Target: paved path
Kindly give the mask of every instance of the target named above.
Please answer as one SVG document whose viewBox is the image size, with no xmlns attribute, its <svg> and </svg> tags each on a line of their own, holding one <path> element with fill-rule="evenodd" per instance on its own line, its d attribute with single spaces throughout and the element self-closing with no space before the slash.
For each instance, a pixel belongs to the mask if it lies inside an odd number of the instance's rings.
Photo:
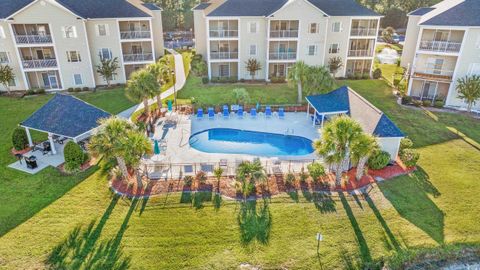
<svg viewBox="0 0 480 270">
<path fill-rule="evenodd" d="M 182 89 L 186 82 L 186 77 L 185 73 L 183 60 L 182 55 L 173 50 L 169 49 L 167 50 L 174 55 L 175 65 L 176 82 L 175 86 L 176 92 Z M 143 103 L 134 106 L 118 114 L 119 117 L 130 119 L 131 115 L 135 112 L 144 108 Z M 174 87 L 171 87 L 161 94 L 162 100 L 174 94 Z M 156 99 L 150 99 L 149 102 L 150 105 L 156 103 Z"/>
</svg>

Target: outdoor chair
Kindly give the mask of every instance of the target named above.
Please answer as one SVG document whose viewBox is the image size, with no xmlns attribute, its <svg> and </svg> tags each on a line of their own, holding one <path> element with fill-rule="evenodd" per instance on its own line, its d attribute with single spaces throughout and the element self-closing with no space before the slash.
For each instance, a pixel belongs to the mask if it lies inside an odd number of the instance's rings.
<svg viewBox="0 0 480 270">
<path fill-rule="evenodd" d="M 43 145 L 42 154 L 45 155 L 52 151 L 50 142 L 43 142 L 42 147 Z"/>
<path fill-rule="evenodd" d="M 265 116 L 266 118 L 270 118 L 272 115 L 272 111 L 270 106 L 267 106 L 265 112 Z"/>
<path fill-rule="evenodd" d="M 284 119 L 285 117 L 285 113 L 284 108 L 279 108 L 278 114 L 278 118 L 280 119 Z"/>
<path fill-rule="evenodd" d="M 223 108 L 223 117 L 225 118 L 229 118 L 230 116 L 229 110 L 227 105 L 224 105 Z"/>
<path fill-rule="evenodd" d="M 242 108 L 241 106 L 238 108 L 237 115 L 239 118 L 243 118 L 244 114 L 243 106 Z"/>
<path fill-rule="evenodd" d="M 32 169 L 34 169 L 38 167 L 37 163 L 36 158 L 35 156 L 29 156 L 31 157 L 26 157 L 24 158 L 27 166 L 27 168 Z"/>
<path fill-rule="evenodd" d="M 256 108 L 251 108 L 250 113 L 251 118 L 256 118 L 257 114 L 257 112 Z"/>
<path fill-rule="evenodd" d="M 203 117 L 203 109 L 201 108 L 199 108 L 197 112 L 197 119 L 202 119 Z"/>
<path fill-rule="evenodd" d="M 214 119 L 215 115 L 215 112 L 213 107 L 209 107 L 208 110 L 208 115 L 209 119 Z"/>
</svg>

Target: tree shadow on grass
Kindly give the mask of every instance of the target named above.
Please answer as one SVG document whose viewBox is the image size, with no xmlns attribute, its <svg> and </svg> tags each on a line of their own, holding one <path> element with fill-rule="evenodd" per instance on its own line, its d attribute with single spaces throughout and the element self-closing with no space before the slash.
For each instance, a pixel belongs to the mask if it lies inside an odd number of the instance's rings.
<svg viewBox="0 0 480 270">
<path fill-rule="evenodd" d="M 295 190 L 287 192 L 290 197 L 294 202 L 298 203 L 299 201 L 299 195 L 297 190 Z"/>
<path fill-rule="evenodd" d="M 401 216 L 422 230 L 438 243 L 444 243 L 444 214 L 430 198 L 429 194 L 435 197 L 440 196 L 440 192 L 435 188 L 429 180 L 427 175 L 423 169 L 418 168 L 418 171 L 406 176 L 390 181 L 384 182 L 378 185 L 383 194 L 390 202 Z"/>
<path fill-rule="evenodd" d="M 313 201 L 316 208 L 322 213 L 331 213 L 336 212 L 336 202 L 334 201 L 330 195 L 322 193 L 313 193 L 312 200 Z"/>
<path fill-rule="evenodd" d="M 208 191 L 206 190 L 204 191 L 198 192 L 198 191 L 193 194 L 192 199 L 192 204 L 195 209 L 200 209 L 204 207 L 204 203 L 207 202 L 211 202 L 213 194 L 212 191 Z"/>
<path fill-rule="evenodd" d="M 348 218 L 354 231 L 358 245 L 360 253 L 360 257 L 361 261 L 365 264 L 371 262 L 372 260 L 369 248 L 365 238 L 364 239 L 363 233 L 358 223 L 348 202 L 343 193 L 339 192 L 339 197 L 342 204 L 344 208 Z"/>
<path fill-rule="evenodd" d="M 98 241 L 104 226 L 114 207 L 118 201 L 118 196 L 115 196 L 97 225 L 95 227 L 95 220 L 90 223 L 85 230 L 78 226 L 73 230 L 66 239 L 54 248 L 46 259 L 46 264 L 52 269 L 117 269 L 117 270 L 130 268 L 131 257 L 124 255 L 123 250 L 120 244 L 123 237 L 124 233 L 128 227 L 128 223 L 137 205 L 138 200 L 134 199 L 131 204 L 128 212 L 116 236 L 108 240 Z"/>
<path fill-rule="evenodd" d="M 223 199 L 220 193 L 215 193 L 213 200 L 213 205 L 215 210 L 218 211 L 220 208 L 222 204 L 223 200 Z"/>
<path fill-rule="evenodd" d="M 272 222 L 271 219 L 272 219 L 269 207 L 269 202 L 265 199 L 257 205 L 257 201 L 256 200 L 240 202 L 240 207 L 237 219 L 239 225 L 241 242 L 243 245 L 247 245 L 255 240 L 262 244 L 268 244 L 269 240 Z"/>
</svg>

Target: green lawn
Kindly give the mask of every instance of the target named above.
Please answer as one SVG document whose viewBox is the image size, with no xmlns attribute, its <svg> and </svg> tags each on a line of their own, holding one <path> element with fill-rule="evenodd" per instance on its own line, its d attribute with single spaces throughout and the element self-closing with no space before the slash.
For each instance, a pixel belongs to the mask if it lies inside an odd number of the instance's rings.
<svg viewBox="0 0 480 270">
<path fill-rule="evenodd" d="M 78 184 L 82 176 L 75 178 L 60 178 L 54 169 L 42 175 L 43 181 L 7 170 L 16 185 L 0 185 L 1 195 L 7 194 L 0 207 L 0 229 L 0 268 L 43 268 L 47 266 L 58 269 L 236 269 L 242 262 L 264 268 L 313 269 L 357 269 L 364 265 L 404 250 L 458 243 L 480 243 L 480 209 L 477 195 L 480 191 L 478 180 L 480 152 L 480 122 L 460 115 L 446 114 L 427 115 L 423 112 L 400 108 L 383 81 L 345 81 L 386 113 L 413 139 L 421 154 L 419 172 L 380 184 L 366 199 L 358 197 L 323 198 L 300 191 L 266 201 L 258 200 L 256 207 L 225 200 L 218 205 L 213 197 L 193 195 L 193 205 L 188 194 L 171 194 L 147 200 L 127 200 L 113 197 L 108 190 L 107 177 L 98 170 Z M 0 105 L 9 107 L 7 131 L 27 113 L 27 105 L 34 109 L 31 101 L 0 99 Z M 325 238 L 320 247 L 320 256 L 317 255 L 315 235 L 321 231 Z M 54 199 L 39 203 L 48 192 Z M 57 186 L 59 190 L 46 192 L 45 186 Z M 17 220 L 4 226 L 6 217 Z M 37 188 L 29 188 L 32 182 L 39 183 Z M 462 131 L 462 136 L 450 130 Z M 2 155 L 2 166 L 7 163 Z M 42 97 L 37 100 L 45 102 L 46 98 Z M 3 213 L 10 208 L 9 216 Z M 27 191 L 20 190 L 27 185 Z"/>
</svg>

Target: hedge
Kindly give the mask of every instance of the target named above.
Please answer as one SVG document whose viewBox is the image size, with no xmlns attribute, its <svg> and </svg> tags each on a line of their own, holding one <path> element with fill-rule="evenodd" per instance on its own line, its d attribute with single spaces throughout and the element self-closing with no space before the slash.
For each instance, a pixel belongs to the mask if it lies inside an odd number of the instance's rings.
<svg viewBox="0 0 480 270">
<path fill-rule="evenodd" d="M 66 172 L 76 172 L 80 170 L 81 166 L 88 158 L 79 145 L 72 141 L 69 141 L 66 145 L 64 149 L 64 153 L 65 163 L 64 167 Z"/>
<path fill-rule="evenodd" d="M 369 168 L 376 170 L 382 169 L 386 167 L 390 161 L 390 154 L 387 152 L 383 151 L 379 151 L 371 157 L 370 158 L 368 161 L 368 164 Z"/>
<path fill-rule="evenodd" d="M 28 145 L 28 138 L 25 129 L 18 127 L 13 131 L 12 138 L 12 143 L 15 150 L 21 150 L 25 149 Z"/>
</svg>

